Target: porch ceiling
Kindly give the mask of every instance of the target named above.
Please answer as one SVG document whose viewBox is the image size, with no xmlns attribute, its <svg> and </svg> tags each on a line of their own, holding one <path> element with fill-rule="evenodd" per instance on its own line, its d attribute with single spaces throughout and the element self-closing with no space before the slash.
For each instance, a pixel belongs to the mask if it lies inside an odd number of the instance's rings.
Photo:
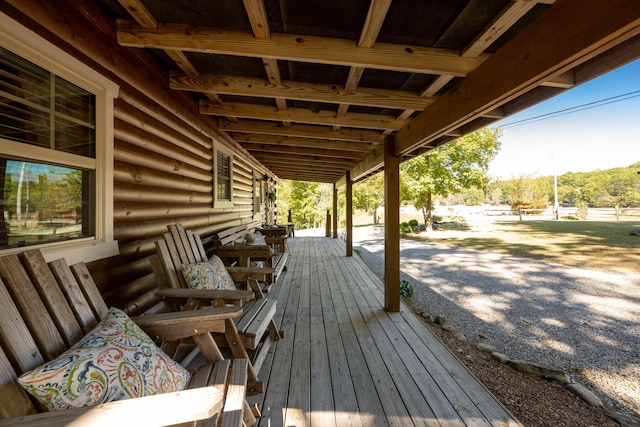
<svg viewBox="0 0 640 427">
<path fill-rule="evenodd" d="M 352 179 L 360 180 L 382 169 L 384 139 L 395 144 L 395 153 L 403 158 L 418 154 L 507 116 L 640 57 L 640 11 L 635 0 L 586 1 L 582 0 L 414 0 L 324 0 L 319 2 L 244 0 L 229 0 L 214 3 L 204 0 L 97 0 L 118 21 L 117 35 L 120 45 L 149 49 L 166 68 L 172 89 L 192 92 L 200 101 L 200 114 L 218 117 L 219 127 L 280 178 L 324 182 L 337 182 L 350 170 Z"/>
</svg>

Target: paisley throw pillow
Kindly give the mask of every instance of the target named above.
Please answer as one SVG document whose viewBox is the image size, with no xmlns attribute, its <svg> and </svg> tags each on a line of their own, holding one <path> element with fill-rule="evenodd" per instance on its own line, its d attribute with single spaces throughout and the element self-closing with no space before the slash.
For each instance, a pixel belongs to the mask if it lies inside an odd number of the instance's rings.
<svg viewBox="0 0 640 427">
<path fill-rule="evenodd" d="M 183 390 L 188 384 L 190 375 L 186 370 L 155 345 L 151 338 L 122 311 L 112 307 L 103 320 L 74 346 L 56 358 L 33 370 L 25 373 L 18 378 L 20 384 L 49 410 L 57 410 L 98 405 L 106 402 Z"/>
<path fill-rule="evenodd" d="M 210 261 L 190 265 L 182 264 L 182 272 L 186 282 L 190 288 L 216 290 L 237 290 L 235 283 L 226 269 L 221 259 L 214 255 Z"/>
</svg>

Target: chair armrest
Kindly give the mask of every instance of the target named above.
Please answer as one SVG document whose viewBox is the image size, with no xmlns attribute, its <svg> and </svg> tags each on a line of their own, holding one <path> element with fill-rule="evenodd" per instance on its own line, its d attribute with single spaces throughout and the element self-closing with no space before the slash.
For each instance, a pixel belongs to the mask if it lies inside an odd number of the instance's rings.
<svg viewBox="0 0 640 427">
<path fill-rule="evenodd" d="M 283 237 L 266 237 L 265 240 L 269 245 L 274 244 L 280 244 L 284 242 L 286 242 L 287 238 L 286 236 L 281 236 Z"/>
<path fill-rule="evenodd" d="M 196 289 L 174 288 L 167 288 L 165 289 L 159 289 L 156 293 L 157 296 L 170 299 L 190 299 L 190 298 L 211 300 L 238 301 L 244 301 L 254 299 L 255 295 L 253 291 L 243 290 L 208 290 Z"/>
<path fill-rule="evenodd" d="M 173 341 L 190 337 L 200 334 L 210 332 L 222 333 L 225 332 L 225 320 L 237 317 L 242 314 L 242 307 L 238 306 L 230 306 L 228 307 L 212 308 L 204 310 L 194 310 L 156 314 L 133 317 L 132 320 L 139 326 L 153 339 L 158 342 Z"/>
<path fill-rule="evenodd" d="M 59 427 L 65 426 L 69 427 L 86 426 L 92 427 L 121 426 L 131 425 L 133 421 L 140 425 L 152 425 L 163 426 L 210 418 L 221 411 L 223 404 L 223 392 L 212 386 L 176 392 L 112 402 L 92 407 L 64 410 L 0 420 L 0 426 Z"/>
<path fill-rule="evenodd" d="M 273 256 L 273 249 L 268 245 L 259 245 L 239 244 L 234 245 L 228 245 L 218 246 L 215 250 L 216 255 L 220 256 L 221 258 L 238 256 L 238 254 L 247 255 L 251 258 L 263 258 Z"/>
<path fill-rule="evenodd" d="M 230 266 L 225 267 L 229 273 L 233 276 L 235 274 L 244 274 L 245 276 L 255 274 L 271 274 L 275 272 L 275 269 L 271 267 L 250 267 Z"/>
</svg>

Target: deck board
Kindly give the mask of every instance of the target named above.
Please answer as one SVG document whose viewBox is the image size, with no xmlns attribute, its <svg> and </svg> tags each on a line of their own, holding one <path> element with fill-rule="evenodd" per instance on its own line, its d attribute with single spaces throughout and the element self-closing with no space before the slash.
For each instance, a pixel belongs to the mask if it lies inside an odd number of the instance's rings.
<svg viewBox="0 0 640 427">
<path fill-rule="evenodd" d="M 265 382 L 265 393 L 251 399 L 263 407 L 263 416 L 259 422 L 260 426 L 514 426 L 520 425 L 513 417 L 429 330 L 417 316 L 402 303 L 401 313 L 387 313 L 384 309 L 383 282 L 357 257 L 344 257 L 345 247 L 341 240 L 322 237 L 296 237 L 289 240 L 288 269 L 272 287 L 267 297 L 279 300 L 275 320 L 286 336 L 270 349 L 258 377 Z"/>
</svg>

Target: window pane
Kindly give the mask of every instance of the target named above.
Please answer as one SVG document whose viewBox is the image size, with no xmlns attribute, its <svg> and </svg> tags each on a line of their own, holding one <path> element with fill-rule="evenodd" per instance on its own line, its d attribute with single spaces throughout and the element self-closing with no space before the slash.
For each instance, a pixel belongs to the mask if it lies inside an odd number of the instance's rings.
<svg viewBox="0 0 640 427">
<path fill-rule="evenodd" d="M 217 200 L 231 200 L 231 157 L 219 151 L 217 153 L 217 190 L 216 194 Z"/>
<path fill-rule="evenodd" d="M 55 81 L 55 119 L 56 125 L 55 142 L 55 149 L 88 157 L 95 158 L 95 96 L 63 79 L 56 76 Z"/>
<path fill-rule="evenodd" d="M 0 199 L 2 215 L 0 217 L 0 249 L 25 246 L 93 236 L 95 232 L 92 191 L 94 180 L 94 172 L 45 164 L 26 162 L 0 157 Z"/>
<path fill-rule="evenodd" d="M 0 137 L 46 147 L 50 147 L 50 120 L 51 76 L 49 72 L 0 47 L 0 118 Z"/>
<path fill-rule="evenodd" d="M 71 153 L 87 157 L 95 158 L 95 130 L 62 118 L 56 118 L 56 149 L 62 151 Z"/>
<path fill-rule="evenodd" d="M 95 95 L 35 65 L 0 47 L 0 137 L 16 141 L 85 156 L 95 158 Z"/>
</svg>

